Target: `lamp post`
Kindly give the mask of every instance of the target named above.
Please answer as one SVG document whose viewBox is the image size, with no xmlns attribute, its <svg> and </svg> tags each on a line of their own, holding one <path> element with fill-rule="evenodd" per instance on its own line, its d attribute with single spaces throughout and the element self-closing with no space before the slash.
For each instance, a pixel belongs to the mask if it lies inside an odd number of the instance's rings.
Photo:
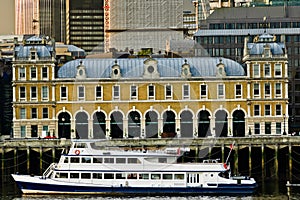
<svg viewBox="0 0 300 200">
<path fill-rule="evenodd" d="M 65 129 L 64 125 L 65 127 L 65 119 L 66 118 L 62 117 L 62 138 L 66 137 L 65 136 L 64 132 L 65 130 L 63 129 Z"/>
<path fill-rule="evenodd" d="M 284 130 L 283 135 L 286 135 L 286 131 L 285 126 L 286 115 L 284 114 L 283 113 L 284 122 L 283 120 Z"/>
</svg>

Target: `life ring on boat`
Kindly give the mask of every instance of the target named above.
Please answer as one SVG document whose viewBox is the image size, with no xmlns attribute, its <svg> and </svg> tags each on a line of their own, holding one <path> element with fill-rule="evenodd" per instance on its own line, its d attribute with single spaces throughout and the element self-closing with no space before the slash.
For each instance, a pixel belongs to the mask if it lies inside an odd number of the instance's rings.
<svg viewBox="0 0 300 200">
<path fill-rule="evenodd" d="M 226 170 L 228 167 L 226 163 L 223 164 L 223 165 Z"/>
<path fill-rule="evenodd" d="M 80 150 L 75 150 L 75 154 L 78 155 L 80 154 Z"/>
</svg>

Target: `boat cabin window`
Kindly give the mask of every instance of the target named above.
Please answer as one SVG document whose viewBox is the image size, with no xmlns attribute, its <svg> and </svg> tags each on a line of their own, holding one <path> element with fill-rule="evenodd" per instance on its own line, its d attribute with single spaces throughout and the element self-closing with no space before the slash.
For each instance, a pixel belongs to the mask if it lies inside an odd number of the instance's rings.
<svg viewBox="0 0 300 200">
<path fill-rule="evenodd" d="M 167 163 L 167 158 L 158 158 L 158 162 L 161 163 Z"/>
<path fill-rule="evenodd" d="M 151 179 L 157 180 L 161 179 L 161 174 L 151 174 Z"/>
<path fill-rule="evenodd" d="M 87 144 L 85 143 L 75 143 L 74 148 L 87 148 Z"/>
<path fill-rule="evenodd" d="M 126 159 L 124 158 L 116 158 L 116 163 L 126 163 Z"/>
<path fill-rule="evenodd" d="M 68 157 L 64 157 L 64 163 L 69 163 L 69 158 Z"/>
<path fill-rule="evenodd" d="M 137 173 L 128 173 L 127 178 L 128 179 L 137 179 L 138 175 L 137 177 Z"/>
<path fill-rule="evenodd" d="M 82 157 L 81 160 L 82 163 L 91 163 L 91 158 L 89 157 Z"/>
<path fill-rule="evenodd" d="M 116 179 L 126 179 L 126 173 L 116 173 Z"/>
<path fill-rule="evenodd" d="M 172 180 L 173 179 L 173 175 L 171 174 L 163 174 L 163 179 L 168 180 Z"/>
<path fill-rule="evenodd" d="M 114 163 L 114 158 L 104 158 L 104 163 Z"/>
<path fill-rule="evenodd" d="M 112 173 L 104 173 L 104 179 L 114 179 L 114 174 Z"/>
<path fill-rule="evenodd" d="M 128 158 L 128 161 L 127 159 L 128 164 L 136 164 L 141 163 L 139 159 L 135 158 Z"/>
<path fill-rule="evenodd" d="M 79 179 L 79 173 L 70 173 L 70 178 L 73 179 Z"/>
<path fill-rule="evenodd" d="M 80 157 L 71 157 L 71 163 L 79 163 L 80 161 Z"/>
<path fill-rule="evenodd" d="M 102 163 L 103 161 L 103 159 L 101 158 L 93 158 L 93 163 Z"/>
<path fill-rule="evenodd" d="M 55 178 L 68 178 L 68 173 L 66 173 L 56 172 L 55 174 Z"/>
<path fill-rule="evenodd" d="M 184 178 L 184 174 L 175 174 L 174 177 L 174 179 L 179 180 L 183 180 Z"/>
<path fill-rule="evenodd" d="M 102 173 L 93 173 L 93 179 L 102 179 Z"/>
<path fill-rule="evenodd" d="M 81 179 L 90 179 L 91 178 L 91 174 L 89 173 L 81 173 Z"/>
<path fill-rule="evenodd" d="M 149 174 L 139 174 L 139 179 L 147 179 L 148 181 L 149 177 Z"/>
</svg>

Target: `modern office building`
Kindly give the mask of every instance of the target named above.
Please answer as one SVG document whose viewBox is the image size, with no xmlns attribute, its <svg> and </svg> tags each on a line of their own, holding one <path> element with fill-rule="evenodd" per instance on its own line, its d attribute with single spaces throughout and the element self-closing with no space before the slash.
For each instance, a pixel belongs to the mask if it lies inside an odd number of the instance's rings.
<svg viewBox="0 0 300 200">
<path fill-rule="evenodd" d="M 276 41 L 285 41 L 289 65 L 288 71 L 289 79 L 289 113 L 290 119 L 289 123 L 290 127 L 290 131 L 299 131 L 300 115 L 300 95 L 299 91 L 300 73 L 300 18 L 299 7 L 295 6 L 270 6 L 266 7 L 252 7 L 224 8 L 216 10 L 204 21 L 202 21 L 200 30 L 195 35 L 195 39 L 207 52 L 210 56 L 215 57 L 221 56 L 235 60 L 238 62 L 242 63 L 244 42 L 245 37 L 255 38 L 258 34 L 268 33 L 276 36 Z"/>
<path fill-rule="evenodd" d="M 79 59 L 68 62 L 60 67 L 56 76 L 54 70 L 54 62 L 53 41 L 35 36 L 27 39 L 20 45 L 16 45 L 13 63 L 13 118 L 14 138 L 36 138 L 50 135 L 62 138 L 149 138 L 176 137 L 188 138 L 207 137 L 245 137 L 253 134 L 260 135 L 281 135 L 288 131 L 287 123 L 288 119 L 287 110 L 288 97 L 287 56 L 284 43 L 276 43 L 272 35 L 264 34 L 254 40 L 245 40 L 245 56 L 243 60 L 246 65 L 246 74 L 244 67 L 237 62 L 226 58 L 198 57 L 188 58 L 141 58 L 119 59 Z"/>
<path fill-rule="evenodd" d="M 83 49 L 88 53 L 99 52 L 103 52 L 104 50 L 104 0 L 66 0 L 66 24 L 65 22 L 66 28 L 66 44 L 71 44 Z"/>
<path fill-rule="evenodd" d="M 176 39 L 181 40 L 184 38 L 183 15 L 183 0 L 154 0 L 150 1 L 142 0 L 106 0 L 104 5 L 105 11 L 105 16 L 104 20 L 105 28 L 105 51 L 108 52 L 113 48 L 120 51 L 133 49 L 136 53 L 142 48 L 153 48 L 154 52 L 165 51 L 166 41 L 170 39 Z"/>
</svg>

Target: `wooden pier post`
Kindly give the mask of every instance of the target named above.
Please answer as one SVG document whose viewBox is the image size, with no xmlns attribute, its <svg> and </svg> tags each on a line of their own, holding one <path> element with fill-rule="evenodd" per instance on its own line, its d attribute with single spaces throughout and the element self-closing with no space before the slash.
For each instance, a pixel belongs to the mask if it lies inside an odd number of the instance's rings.
<svg viewBox="0 0 300 200">
<path fill-rule="evenodd" d="M 289 171 L 288 169 L 289 173 L 289 177 L 288 175 L 290 181 L 292 181 L 292 146 L 290 142 L 288 148 L 289 146 L 289 154 L 288 152 L 289 156 Z"/>
<path fill-rule="evenodd" d="M 40 146 L 39 151 L 40 157 L 39 155 L 40 159 L 39 157 L 40 161 L 40 176 L 43 172 L 43 160 L 42 156 L 43 152 L 42 146 Z"/>
<path fill-rule="evenodd" d="M 5 149 L 6 148 L 2 147 L 2 151 L 1 162 L 2 176 L 3 178 L 5 174 Z M 4 178 L 1 179 L 4 181 Z"/>
<path fill-rule="evenodd" d="M 222 159 L 222 163 L 225 163 L 225 151 L 224 144 L 221 145 Z"/>
<path fill-rule="evenodd" d="M 30 147 L 27 147 L 27 174 L 30 174 Z"/>
<path fill-rule="evenodd" d="M 248 159 L 249 165 L 249 176 L 253 175 L 252 174 L 252 156 L 251 158 L 252 154 L 251 156 L 252 147 L 250 143 L 248 147 L 249 151 Z"/>
<path fill-rule="evenodd" d="M 266 171 L 265 166 L 265 153 L 264 144 L 261 144 L 261 148 L 262 158 L 262 170 L 261 168 L 262 172 L 262 179 L 263 181 L 266 175 L 266 173 L 265 169 Z"/>
<path fill-rule="evenodd" d="M 56 162 L 55 161 L 55 149 L 56 148 L 52 147 L 52 163 Z"/>
<path fill-rule="evenodd" d="M 234 168 L 237 176 L 239 173 L 238 163 L 238 159 L 239 145 L 238 144 L 235 144 L 234 157 Z"/>
<path fill-rule="evenodd" d="M 17 151 L 17 147 L 15 147 L 14 150 L 14 173 L 18 172 L 18 163 L 17 156 L 18 158 Z"/>
<path fill-rule="evenodd" d="M 278 144 L 275 145 L 275 150 L 274 155 L 275 153 L 274 158 L 275 156 L 274 163 L 274 167 L 275 179 L 278 180 Z"/>
</svg>

